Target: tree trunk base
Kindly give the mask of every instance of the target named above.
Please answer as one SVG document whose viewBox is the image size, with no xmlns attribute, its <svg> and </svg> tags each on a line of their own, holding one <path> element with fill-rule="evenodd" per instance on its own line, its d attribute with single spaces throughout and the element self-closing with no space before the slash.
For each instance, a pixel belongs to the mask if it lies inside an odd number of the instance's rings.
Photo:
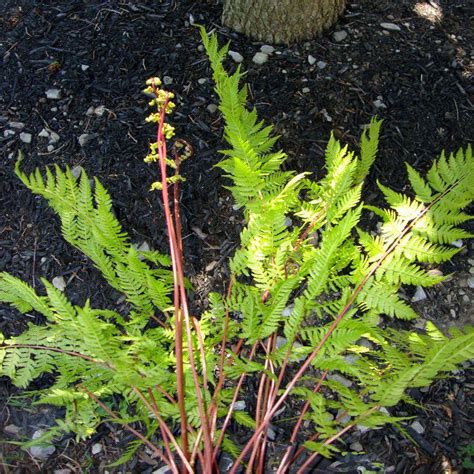
<svg viewBox="0 0 474 474">
<path fill-rule="evenodd" d="M 335 23 L 346 6 L 346 0 L 225 0 L 222 20 L 224 25 L 234 30 L 245 34 L 250 37 L 263 42 L 277 44 L 288 44 L 306 40 L 316 37 Z"/>
</svg>

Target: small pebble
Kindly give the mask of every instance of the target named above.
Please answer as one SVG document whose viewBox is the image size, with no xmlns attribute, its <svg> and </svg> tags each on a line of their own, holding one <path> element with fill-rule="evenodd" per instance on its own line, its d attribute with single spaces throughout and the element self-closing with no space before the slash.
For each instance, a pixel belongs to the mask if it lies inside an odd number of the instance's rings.
<svg viewBox="0 0 474 474">
<path fill-rule="evenodd" d="M 13 424 L 9 424 L 3 428 L 4 433 L 6 433 L 12 435 L 16 435 L 20 432 L 21 428 Z"/>
<path fill-rule="evenodd" d="M 61 98 L 61 91 L 58 89 L 50 89 L 45 92 L 47 99 L 58 100 Z"/>
<path fill-rule="evenodd" d="M 240 63 L 244 60 L 243 56 L 239 53 L 238 52 L 229 50 L 228 53 L 228 54 L 235 62 Z"/>
<path fill-rule="evenodd" d="M 327 379 L 330 380 L 338 382 L 344 386 L 347 387 L 351 387 L 353 384 L 354 383 L 345 377 L 339 374 L 331 374 L 327 376 Z"/>
<path fill-rule="evenodd" d="M 55 149 L 53 145 L 48 145 L 47 148 L 48 152 L 51 152 L 55 150 L 53 149 Z"/>
<path fill-rule="evenodd" d="M 103 116 L 103 115 L 105 111 L 105 106 L 103 105 L 97 106 L 94 110 L 95 115 L 99 116 Z"/>
<path fill-rule="evenodd" d="M 269 424 L 267 430 L 267 436 L 270 441 L 274 441 L 276 438 L 276 432 L 274 428 L 273 428 L 271 424 Z"/>
<path fill-rule="evenodd" d="M 173 82 L 173 78 L 169 76 L 164 76 L 163 79 L 163 84 L 166 85 L 171 85 Z"/>
<path fill-rule="evenodd" d="M 39 134 L 38 135 L 39 137 L 48 138 L 49 136 L 49 132 L 45 129 L 43 128 Z"/>
<path fill-rule="evenodd" d="M 62 276 L 56 276 L 58 277 L 54 277 L 52 281 L 53 286 L 59 290 L 59 291 L 63 292 L 66 287 L 66 283 L 64 277 Z"/>
<path fill-rule="evenodd" d="M 31 143 L 32 139 L 32 135 L 29 133 L 23 132 L 21 133 L 20 134 L 20 140 L 23 142 L 28 144 Z"/>
<path fill-rule="evenodd" d="M 78 166 L 74 166 L 71 170 L 71 173 L 76 179 L 79 178 L 80 175 L 83 169 L 81 166 L 77 165 Z"/>
<path fill-rule="evenodd" d="M 345 415 L 341 416 L 344 412 L 341 408 L 337 413 L 336 418 L 340 423 L 344 424 L 348 423 L 351 419 L 351 417 L 350 415 L 346 413 Z"/>
<path fill-rule="evenodd" d="M 363 447 L 359 442 L 355 442 L 350 445 L 351 452 L 352 451 L 356 452 L 360 452 L 363 451 Z"/>
<path fill-rule="evenodd" d="M 414 421 L 410 426 L 413 430 L 420 434 L 422 434 L 425 432 L 425 428 L 423 427 L 419 421 Z"/>
<path fill-rule="evenodd" d="M 94 455 L 99 454 L 102 450 L 102 445 L 100 443 L 96 443 L 92 446 L 91 451 L 92 455 Z"/>
<path fill-rule="evenodd" d="M 462 248 L 464 244 L 463 241 L 464 240 L 457 239 L 459 240 L 454 240 L 456 241 L 451 242 L 451 245 L 457 248 Z"/>
<path fill-rule="evenodd" d="M 60 136 L 56 133 L 52 131 L 49 136 L 49 142 L 52 143 L 56 143 L 60 140 Z"/>
<path fill-rule="evenodd" d="M 323 69 L 327 67 L 327 63 L 323 61 L 319 61 L 317 62 L 317 66 L 319 69 Z"/>
<path fill-rule="evenodd" d="M 304 92 L 305 94 L 310 92 L 310 88 L 306 87 L 305 86 L 302 90 L 303 94 Z"/>
<path fill-rule="evenodd" d="M 198 84 L 202 85 L 206 83 L 207 81 L 207 79 L 205 78 L 199 78 L 197 82 L 198 82 Z"/>
<path fill-rule="evenodd" d="M 269 45 L 262 45 L 260 49 L 261 52 L 267 54 L 272 54 L 275 50 L 275 48 L 273 46 Z"/>
<path fill-rule="evenodd" d="M 81 147 L 83 147 L 89 142 L 98 136 L 96 135 L 98 134 L 83 134 L 78 137 L 78 141 Z"/>
<path fill-rule="evenodd" d="M 393 23 L 384 22 L 379 25 L 384 29 L 390 31 L 401 31 L 401 28 L 397 25 Z"/>
<path fill-rule="evenodd" d="M 316 62 L 316 58 L 311 55 L 308 55 L 308 62 L 310 65 L 314 65 Z"/>
<path fill-rule="evenodd" d="M 333 38 L 336 42 L 340 42 L 346 39 L 348 35 L 348 34 L 345 30 L 341 30 L 333 33 Z"/>
<path fill-rule="evenodd" d="M 472 276 L 467 279 L 467 286 L 470 288 L 474 288 L 474 277 Z"/>
<path fill-rule="evenodd" d="M 242 411 L 245 410 L 246 406 L 246 402 L 242 400 L 240 401 L 236 401 L 233 406 L 234 410 L 238 411 Z"/>
<path fill-rule="evenodd" d="M 416 302 L 424 300 L 427 298 L 427 295 L 423 288 L 421 286 L 417 286 L 414 296 L 412 298 L 412 302 Z"/>
<path fill-rule="evenodd" d="M 141 245 L 137 247 L 137 250 L 141 252 L 148 252 L 150 251 L 150 247 L 147 241 L 144 241 Z"/>
<path fill-rule="evenodd" d="M 168 466 L 164 466 L 158 469 L 153 471 L 152 474 L 171 474 L 172 472 L 172 471 Z"/>
<path fill-rule="evenodd" d="M 259 65 L 263 64 L 268 61 L 268 54 L 263 52 L 258 52 L 253 56 L 252 60 L 254 63 Z"/>
<path fill-rule="evenodd" d="M 23 129 L 25 125 L 24 123 L 20 122 L 9 122 L 9 124 L 8 124 L 11 128 L 18 129 Z"/>
<path fill-rule="evenodd" d="M 216 112 L 218 110 L 218 106 L 215 104 L 211 104 L 207 105 L 206 109 L 212 114 Z"/>
<path fill-rule="evenodd" d="M 387 107 L 385 103 L 381 100 L 380 99 L 376 99 L 373 103 L 374 107 L 377 109 L 386 109 Z"/>
<path fill-rule="evenodd" d="M 5 130 L 4 130 L 3 134 L 5 138 L 7 138 L 11 137 L 15 135 L 15 131 L 7 129 Z"/>
<path fill-rule="evenodd" d="M 53 445 L 45 445 L 41 446 L 34 446 L 29 449 L 30 454 L 35 458 L 41 460 L 45 460 L 54 453 L 56 449 Z M 32 439 L 34 440 L 40 438 L 44 433 L 41 429 L 34 432 Z"/>
<path fill-rule="evenodd" d="M 288 306 L 282 311 L 282 317 L 289 317 L 292 313 L 294 309 L 294 304 L 292 304 Z"/>
<path fill-rule="evenodd" d="M 82 64 L 81 66 L 81 70 L 84 72 L 89 69 L 90 66 L 88 65 Z"/>
</svg>

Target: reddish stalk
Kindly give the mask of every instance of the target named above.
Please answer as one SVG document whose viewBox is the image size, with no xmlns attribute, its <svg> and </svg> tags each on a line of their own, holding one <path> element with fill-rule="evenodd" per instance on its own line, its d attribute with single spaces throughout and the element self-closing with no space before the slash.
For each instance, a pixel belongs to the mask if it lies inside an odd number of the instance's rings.
<svg viewBox="0 0 474 474">
<path fill-rule="evenodd" d="M 166 465 L 171 466 L 172 462 L 164 455 L 164 453 L 142 434 L 136 430 L 127 423 L 120 419 L 119 423 L 126 429 L 139 439 L 151 449 L 153 453 L 163 461 Z M 119 417 L 108 407 L 102 402 L 91 392 L 87 388 L 81 384 L 82 385 L 77 386 L 82 389 L 85 393 L 115 420 L 119 420 Z"/>
<path fill-rule="evenodd" d="M 182 446 L 185 459 L 190 460 L 187 421 L 187 415 L 185 405 L 185 389 L 184 374 L 183 351 L 183 322 L 181 310 L 180 293 L 179 289 L 180 283 L 178 273 L 176 238 L 170 207 L 168 195 L 168 188 L 166 168 L 166 144 L 163 132 L 166 110 L 169 100 L 167 97 L 160 112 L 160 119 L 158 124 L 156 141 L 159 158 L 159 163 L 161 174 L 162 196 L 165 216 L 168 233 L 173 272 L 174 296 L 175 320 L 176 342 L 175 346 L 176 368 L 177 386 L 178 404 L 180 415 Z M 158 94 L 155 83 L 152 84 L 156 98 Z"/>
<path fill-rule="evenodd" d="M 294 458 L 290 459 L 291 454 L 300 428 L 302 423 L 303 423 L 304 417 L 308 410 L 310 405 L 310 400 L 307 400 L 304 405 L 302 409 L 296 424 L 295 425 L 289 442 L 290 444 L 286 451 L 277 471 L 277 474 L 284 474 L 287 470 L 290 464 L 292 463 Z M 317 393 L 320 389 L 324 380 L 328 374 L 328 369 L 322 375 L 320 379 L 317 384 L 313 390 L 313 394 Z"/>
<path fill-rule="evenodd" d="M 224 421 L 220 432 L 219 437 L 214 447 L 214 457 L 217 457 L 218 453 L 224 437 L 226 430 L 234 409 L 234 406 L 237 400 L 242 385 L 246 375 L 244 372 L 240 377 L 236 388 L 227 414 Z M 255 354 L 258 342 L 255 342 L 252 347 L 250 352 L 249 359 L 251 360 Z"/>
<path fill-rule="evenodd" d="M 181 231 L 181 225 L 179 221 L 179 201 L 175 213 L 174 224 L 170 206 L 166 166 L 166 158 L 167 154 L 165 137 L 163 133 L 164 121 L 169 98 L 167 97 L 161 109 L 159 124 L 157 128 L 157 147 L 161 177 L 162 195 L 169 240 L 174 282 L 174 295 L 176 330 L 176 340 L 175 351 L 177 362 L 177 380 L 178 402 L 180 414 L 183 445 L 183 449 L 186 459 L 190 460 L 187 416 L 185 406 L 184 368 L 183 351 L 183 323 L 185 328 L 191 371 L 195 388 L 199 414 L 203 431 L 204 445 L 204 458 L 205 462 L 203 468 L 207 472 L 211 472 L 211 467 L 214 459 L 209 426 L 201 390 L 202 390 L 195 362 L 192 340 L 192 334 L 184 280 L 182 256 L 182 243 L 178 243 Z M 153 84 L 155 96 L 159 96 L 155 84 Z M 179 197 L 176 193 L 174 198 L 178 201 Z"/>
<path fill-rule="evenodd" d="M 143 402 L 147 408 L 151 411 L 158 421 L 160 425 L 160 429 L 162 429 L 166 435 L 170 440 L 176 450 L 184 465 L 190 474 L 192 474 L 194 471 L 189 462 L 186 458 L 182 449 L 176 439 L 171 432 L 169 428 L 162 418 L 159 414 L 156 402 L 153 397 L 153 402 L 150 403 L 143 394 L 136 386 L 132 386 L 133 391 L 136 393 Z"/>
</svg>

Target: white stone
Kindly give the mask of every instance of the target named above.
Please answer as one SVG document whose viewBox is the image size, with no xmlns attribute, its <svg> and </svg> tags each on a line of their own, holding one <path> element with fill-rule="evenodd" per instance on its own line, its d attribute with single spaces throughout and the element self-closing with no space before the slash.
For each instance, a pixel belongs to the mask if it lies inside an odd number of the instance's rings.
<svg viewBox="0 0 474 474">
<path fill-rule="evenodd" d="M 332 122 L 333 120 L 331 116 L 329 114 L 325 108 L 321 110 L 321 113 L 326 121 L 328 122 Z"/>
<path fill-rule="evenodd" d="M 384 29 L 390 31 L 401 31 L 401 28 L 397 25 L 393 23 L 385 22 L 384 22 L 379 25 Z"/>
<path fill-rule="evenodd" d="M 103 115 L 105 111 L 105 106 L 103 105 L 97 106 L 94 110 L 95 115 L 100 116 L 102 116 Z"/>
<path fill-rule="evenodd" d="M 314 56 L 310 55 L 308 55 L 308 59 L 307 57 L 308 62 L 310 65 L 314 65 L 316 62 L 316 58 Z"/>
<path fill-rule="evenodd" d="M 81 147 L 84 147 L 86 144 L 97 136 L 96 134 L 82 134 L 78 137 L 78 141 Z"/>
<path fill-rule="evenodd" d="M 264 44 L 260 47 L 260 51 L 263 53 L 268 54 L 272 54 L 275 50 L 275 48 L 273 46 Z"/>
<path fill-rule="evenodd" d="M 346 387 L 351 387 L 353 384 L 354 383 L 345 377 L 339 374 L 331 374 L 327 376 L 327 379 L 330 380 L 335 381 L 340 383 Z"/>
<path fill-rule="evenodd" d="M 244 58 L 243 57 L 241 54 L 235 51 L 230 50 L 229 49 L 228 54 L 235 62 L 240 63 L 242 62 Z"/>
<path fill-rule="evenodd" d="M 281 316 L 284 317 L 289 317 L 292 313 L 294 309 L 294 304 L 290 304 L 283 310 Z"/>
<path fill-rule="evenodd" d="M 71 169 L 71 173 L 76 179 L 79 178 L 80 175 L 83 169 L 81 166 L 77 165 Z"/>
<path fill-rule="evenodd" d="M 96 443 L 92 446 L 91 451 L 92 455 L 94 455 L 99 454 L 102 450 L 102 445 L 100 443 Z"/>
<path fill-rule="evenodd" d="M 48 153 L 49 152 L 51 152 L 55 149 L 53 145 L 52 146 L 51 144 L 47 146 Z"/>
<path fill-rule="evenodd" d="M 457 240 L 456 240 L 452 242 L 451 241 L 451 245 L 457 248 L 462 248 L 464 244 L 463 241 L 464 240 L 459 239 Z"/>
<path fill-rule="evenodd" d="M 168 474 L 172 473 L 172 471 L 168 466 L 164 466 L 152 472 L 152 474 Z"/>
<path fill-rule="evenodd" d="M 207 82 L 207 78 L 199 78 L 197 82 L 198 82 L 198 84 L 202 85 L 206 83 Z"/>
<path fill-rule="evenodd" d="M 166 85 L 171 85 L 173 82 L 173 78 L 169 76 L 164 76 L 163 79 L 163 84 Z"/>
<path fill-rule="evenodd" d="M 21 133 L 20 134 L 20 140 L 23 142 L 28 144 L 31 143 L 32 139 L 32 135 L 29 133 L 23 132 Z"/>
<path fill-rule="evenodd" d="M 61 91 L 58 89 L 50 89 L 45 92 L 46 96 L 48 99 L 57 100 L 61 98 Z"/>
<path fill-rule="evenodd" d="M 359 442 L 355 442 L 350 445 L 351 452 L 352 451 L 357 452 L 361 452 L 363 451 L 363 447 Z"/>
<path fill-rule="evenodd" d="M 15 131 L 7 129 L 5 131 L 4 129 L 3 135 L 6 139 L 7 138 L 11 137 L 15 135 Z"/>
<path fill-rule="evenodd" d="M 274 441 L 276 438 L 276 433 L 272 425 L 268 425 L 267 432 L 267 436 L 270 441 Z"/>
<path fill-rule="evenodd" d="M 72 471 L 71 470 L 66 468 L 67 469 L 62 469 L 54 470 L 53 474 L 71 474 Z"/>
<path fill-rule="evenodd" d="M 387 107 L 385 103 L 381 100 L 380 99 L 376 99 L 373 103 L 374 107 L 378 109 L 386 109 Z"/>
<path fill-rule="evenodd" d="M 8 424 L 10 425 L 5 426 L 3 430 L 5 433 L 13 435 L 17 435 L 20 432 L 21 428 L 13 424 Z"/>
<path fill-rule="evenodd" d="M 30 454 L 35 458 L 41 460 L 45 460 L 54 453 L 56 449 L 53 445 L 47 445 L 43 446 L 34 446 L 29 449 Z M 41 429 L 34 432 L 32 439 L 34 440 L 40 438 L 44 433 Z"/>
<path fill-rule="evenodd" d="M 469 288 L 474 288 L 474 277 L 472 276 L 467 279 L 467 284 Z"/>
<path fill-rule="evenodd" d="M 236 401 L 233 406 L 234 410 L 237 411 L 241 411 L 245 410 L 246 406 L 246 402 L 242 400 L 240 401 Z"/>
<path fill-rule="evenodd" d="M 415 421 L 410 425 L 413 430 L 420 434 L 422 434 L 425 432 L 425 428 L 423 427 L 419 421 Z"/>
<path fill-rule="evenodd" d="M 82 64 L 81 66 L 81 70 L 84 72 L 90 68 L 90 66 L 85 64 Z"/>
<path fill-rule="evenodd" d="M 40 137 L 47 138 L 49 137 L 49 133 L 44 127 L 38 135 Z"/>
<path fill-rule="evenodd" d="M 427 295 L 423 288 L 421 286 L 417 286 L 414 296 L 412 298 L 412 302 L 416 302 L 424 300 L 427 298 Z"/>
<path fill-rule="evenodd" d="M 16 129 L 20 129 L 20 130 L 24 128 L 25 124 L 21 122 L 16 122 L 12 121 L 11 123 L 10 121 L 8 125 L 12 128 Z"/>
<path fill-rule="evenodd" d="M 347 413 L 343 415 L 344 411 L 341 409 L 339 409 L 338 414 L 337 412 L 336 418 L 339 422 L 344 424 L 348 423 L 351 419 L 351 416 L 348 414 Z"/>
<path fill-rule="evenodd" d="M 268 61 L 268 57 L 269 57 L 267 53 L 259 52 L 258 52 L 253 56 L 252 60 L 254 63 L 259 65 L 263 64 Z"/>
<path fill-rule="evenodd" d="M 336 42 L 340 42 L 346 39 L 348 35 L 348 34 L 345 30 L 341 30 L 333 33 L 333 38 Z"/>
<path fill-rule="evenodd" d="M 59 291 L 63 292 L 66 287 L 66 283 L 64 277 L 62 276 L 56 276 L 58 277 L 54 277 L 52 281 L 53 286 L 59 290 Z"/>
<path fill-rule="evenodd" d="M 327 67 L 327 63 L 323 61 L 319 61 L 317 62 L 317 66 L 319 69 L 323 69 Z"/>
<path fill-rule="evenodd" d="M 51 131 L 50 133 L 49 142 L 52 143 L 56 143 L 60 140 L 60 136 L 55 132 Z"/>
<path fill-rule="evenodd" d="M 218 106 L 215 104 L 209 104 L 206 108 L 211 114 L 215 113 L 218 109 Z"/>
<path fill-rule="evenodd" d="M 305 86 L 302 90 L 303 94 L 304 92 L 305 94 L 310 92 L 310 88 L 306 87 Z"/>
<path fill-rule="evenodd" d="M 150 247 L 147 241 L 145 241 L 139 246 L 138 246 L 137 250 L 141 252 L 148 252 L 150 251 Z"/>
</svg>

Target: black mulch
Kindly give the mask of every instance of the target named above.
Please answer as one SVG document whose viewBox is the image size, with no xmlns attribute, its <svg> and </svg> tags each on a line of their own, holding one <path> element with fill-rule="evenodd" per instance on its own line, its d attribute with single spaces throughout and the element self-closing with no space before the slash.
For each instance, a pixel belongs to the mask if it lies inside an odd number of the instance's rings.
<svg viewBox="0 0 474 474">
<path fill-rule="evenodd" d="M 404 160 L 424 171 L 441 149 L 454 150 L 472 140 L 473 120 L 473 4 L 468 0 L 417 1 L 361 0 L 352 2 L 337 26 L 321 38 L 292 47 L 278 47 L 267 63 L 256 66 L 251 59 L 261 45 L 220 26 L 221 6 L 217 0 L 141 1 L 59 0 L 55 1 L 3 0 L 0 10 L 0 49 L 2 56 L 0 112 L 0 271 L 6 270 L 39 287 L 39 277 L 63 276 L 67 283 L 66 292 L 73 302 L 82 303 L 89 296 L 93 305 L 115 307 L 119 296 L 108 288 L 88 261 L 62 241 L 57 220 L 45 204 L 22 187 L 12 171 L 19 149 L 25 153 L 25 169 L 52 164 L 81 166 L 104 183 L 113 196 L 117 215 L 135 243 L 166 250 L 164 222 L 159 199 L 147 190 L 157 171 L 142 162 L 154 130 L 143 121 L 148 112 L 146 99 L 141 92 L 145 79 L 153 75 L 171 78 L 169 88 L 177 94 L 178 108 L 172 119 L 178 136 L 186 138 L 195 149 L 195 156 L 182 170 L 188 180 L 182 195 L 187 271 L 195 287 L 193 302 L 195 312 L 206 306 L 207 292 L 222 289 L 227 276 L 226 259 L 236 248 L 241 222 L 215 165 L 220 158 L 218 151 L 222 146 L 222 117 L 206 107 L 216 102 L 207 61 L 192 20 L 218 32 L 222 41 L 231 40 L 231 49 L 243 54 L 251 100 L 261 116 L 274 125 L 281 137 L 280 145 L 291 155 L 287 166 L 320 175 L 324 146 L 332 129 L 340 139 L 355 147 L 362 128 L 375 113 L 385 119 L 379 159 L 370 178 L 366 197 L 375 201 L 376 179 L 402 190 L 406 182 Z M 347 444 L 359 443 L 366 454 L 350 455 L 321 463 L 316 472 L 358 472 L 384 464 L 386 472 L 432 473 L 461 472 L 473 449 L 469 410 L 474 382 L 467 371 L 461 371 L 448 380 L 437 383 L 427 391 L 415 391 L 411 394 L 420 406 L 399 406 L 391 413 L 414 416 L 422 428 L 415 431 L 407 422 L 405 434 L 394 428 L 350 435 Z M 3 472 L 103 472 L 130 437 L 107 424 L 91 440 L 75 443 L 69 438 L 60 441 L 54 454 L 45 461 L 37 461 L 5 441 L 31 436 L 35 430 L 51 423 L 57 414 L 49 408 L 32 408 L 5 379 L 0 388 L 0 417 Z M 473 292 L 467 285 L 468 250 L 443 270 L 458 274 L 418 305 L 422 317 L 441 320 L 444 326 L 471 319 Z M 35 315 L 21 318 L 6 306 L 0 306 L 0 330 L 8 335 L 19 332 L 29 322 L 35 322 Z M 122 472 L 151 472 L 158 467 L 144 452 Z M 343 29 L 349 33 L 346 39 L 337 43 L 331 33 Z M 401 31 L 384 31 L 381 22 L 397 23 Z M 45 92 L 58 88 L 60 99 L 48 99 Z M 440 22 L 433 18 L 437 5 L 442 11 Z M 103 450 L 94 456 L 90 449 L 99 443 Z M 308 54 L 316 58 L 316 64 L 309 65 Z M 83 147 L 79 142 L 80 135 L 89 140 Z M 281 432 L 274 445 L 285 442 Z M 229 57 L 229 68 L 236 66 Z"/>
</svg>

